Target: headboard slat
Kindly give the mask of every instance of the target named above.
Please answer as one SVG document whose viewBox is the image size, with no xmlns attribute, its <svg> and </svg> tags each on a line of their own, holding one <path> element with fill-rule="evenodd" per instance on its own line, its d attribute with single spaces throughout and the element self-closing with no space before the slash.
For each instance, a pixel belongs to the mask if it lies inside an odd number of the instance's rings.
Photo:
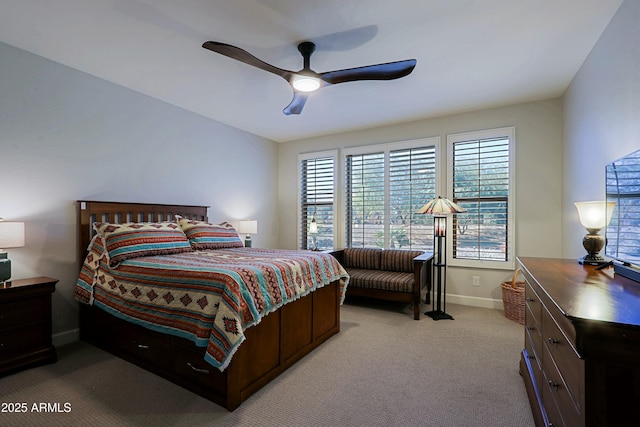
<svg viewBox="0 0 640 427">
<path fill-rule="evenodd" d="M 208 206 L 186 205 L 157 204 L 111 202 L 78 200 L 77 204 L 78 216 L 78 233 L 79 245 L 78 249 L 80 269 L 86 255 L 88 246 L 93 236 L 93 223 L 103 221 L 114 223 L 133 222 L 144 222 L 169 221 L 175 219 L 175 215 L 180 215 L 186 218 L 204 221 L 208 221 Z"/>
</svg>

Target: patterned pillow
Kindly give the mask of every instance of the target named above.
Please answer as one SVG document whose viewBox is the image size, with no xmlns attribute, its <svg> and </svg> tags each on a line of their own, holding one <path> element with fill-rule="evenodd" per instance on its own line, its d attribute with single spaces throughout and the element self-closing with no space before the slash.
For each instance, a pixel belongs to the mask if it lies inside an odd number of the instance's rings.
<svg viewBox="0 0 640 427">
<path fill-rule="evenodd" d="M 173 254 L 192 251 L 189 241 L 178 225 L 172 222 L 163 222 L 161 223 L 126 223 L 122 224 L 100 223 L 94 223 L 94 229 L 103 240 L 110 266 L 115 267 L 121 262 L 127 259 L 145 256 Z"/>
<path fill-rule="evenodd" d="M 217 225 L 208 223 L 203 221 L 191 220 L 176 216 L 179 226 L 188 238 L 192 248 L 196 250 L 214 249 L 243 247 L 244 245 L 237 232 L 231 225 L 225 222 Z"/>
</svg>

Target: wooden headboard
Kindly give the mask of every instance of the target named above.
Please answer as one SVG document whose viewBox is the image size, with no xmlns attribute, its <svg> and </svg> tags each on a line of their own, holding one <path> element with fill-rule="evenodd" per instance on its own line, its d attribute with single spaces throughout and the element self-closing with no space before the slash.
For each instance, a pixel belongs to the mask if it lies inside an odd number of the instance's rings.
<svg viewBox="0 0 640 427">
<path fill-rule="evenodd" d="M 78 215 L 79 261 L 82 265 L 87 253 L 87 248 L 94 234 L 93 223 L 98 222 L 120 223 L 129 222 L 150 222 L 169 221 L 174 219 L 175 215 L 180 215 L 186 218 L 207 221 L 207 214 L 208 206 L 179 205 L 161 204 L 131 203 L 111 202 L 78 200 L 77 205 Z"/>
</svg>

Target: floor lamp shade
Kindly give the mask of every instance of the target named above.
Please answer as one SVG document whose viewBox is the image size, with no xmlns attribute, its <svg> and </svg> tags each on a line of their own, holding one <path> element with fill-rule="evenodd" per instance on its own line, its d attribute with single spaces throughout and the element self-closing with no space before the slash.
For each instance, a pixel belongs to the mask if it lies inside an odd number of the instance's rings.
<svg viewBox="0 0 640 427">
<path fill-rule="evenodd" d="M 452 214 L 463 213 L 467 211 L 455 203 L 445 198 L 439 196 L 430 201 L 417 211 L 417 213 L 422 214 L 430 214 L 436 216 L 448 215 Z"/>
<path fill-rule="evenodd" d="M 0 220 L 0 282 L 8 281 L 11 277 L 11 262 L 8 258 L 7 254 L 3 249 L 22 247 L 25 245 L 25 241 L 24 222 L 8 222 Z"/>
</svg>

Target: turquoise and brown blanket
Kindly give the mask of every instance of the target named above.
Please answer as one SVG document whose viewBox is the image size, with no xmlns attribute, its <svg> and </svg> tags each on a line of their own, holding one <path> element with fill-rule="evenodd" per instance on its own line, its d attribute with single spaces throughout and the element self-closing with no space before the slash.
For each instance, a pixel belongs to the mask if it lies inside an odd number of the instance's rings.
<svg viewBox="0 0 640 427">
<path fill-rule="evenodd" d="M 244 330 L 260 322 L 261 318 L 280 307 L 336 280 L 340 281 L 342 302 L 348 281 L 348 275 L 339 263 L 329 254 L 301 251 L 240 248 L 198 251 L 169 255 L 141 257 L 124 261 L 116 268 L 109 268 L 100 239 L 92 243 L 76 284 L 76 299 L 84 303 L 95 305 L 118 317 L 154 330 L 190 339 L 198 346 L 207 347 L 204 360 L 223 371 L 229 363 L 234 353 L 245 338 Z"/>
</svg>

